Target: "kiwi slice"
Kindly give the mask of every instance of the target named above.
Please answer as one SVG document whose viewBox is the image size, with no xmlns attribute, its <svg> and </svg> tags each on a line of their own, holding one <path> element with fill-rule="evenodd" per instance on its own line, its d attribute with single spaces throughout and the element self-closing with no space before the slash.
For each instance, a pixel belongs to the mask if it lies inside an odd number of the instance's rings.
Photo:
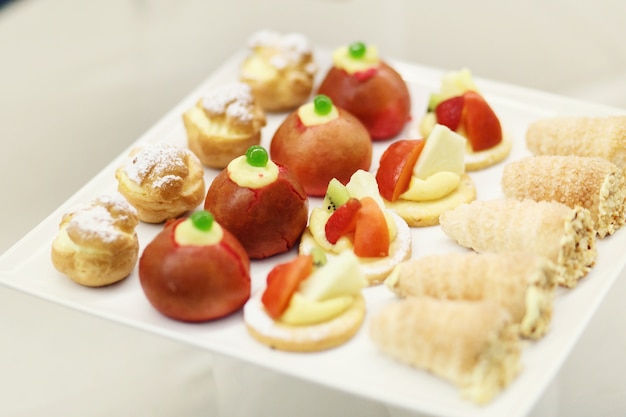
<svg viewBox="0 0 626 417">
<path fill-rule="evenodd" d="M 331 212 L 335 210 L 344 203 L 350 198 L 350 194 L 347 189 L 340 181 L 333 177 L 329 182 L 325 196 L 323 202 L 323 206 L 326 210 Z"/>
<path fill-rule="evenodd" d="M 327 258 L 326 254 L 323 249 L 317 246 L 315 246 L 311 251 L 311 255 L 313 259 L 313 265 L 316 267 L 320 267 L 326 264 L 327 262 Z"/>
<path fill-rule="evenodd" d="M 444 99 L 440 93 L 432 93 L 429 97 L 429 99 L 427 111 L 430 112 L 434 112 L 439 103 Z"/>
</svg>

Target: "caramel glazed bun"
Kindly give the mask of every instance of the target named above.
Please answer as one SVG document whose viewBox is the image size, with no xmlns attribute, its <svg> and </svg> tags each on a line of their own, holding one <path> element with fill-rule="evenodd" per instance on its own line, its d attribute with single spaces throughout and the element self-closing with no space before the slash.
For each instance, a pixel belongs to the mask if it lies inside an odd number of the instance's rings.
<svg viewBox="0 0 626 417">
<path fill-rule="evenodd" d="M 387 210 L 388 217 L 395 223 L 396 231 L 396 236 L 390 243 L 389 252 L 389 256 L 378 258 L 368 258 L 358 257 L 360 266 L 365 278 L 370 286 L 381 284 L 391 273 L 398 264 L 410 258 L 412 251 L 412 247 L 411 230 L 407 223 L 397 214 Z M 313 248 L 318 247 L 325 251 L 329 257 L 336 256 L 329 248 L 335 246 L 328 242 L 324 242 L 322 247 L 316 240 L 308 227 L 302 235 L 299 247 L 299 254 L 308 254 L 312 252 Z"/>
<path fill-rule="evenodd" d="M 139 247 L 137 235 L 135 229 L 139 221 L 136 210 L 119 195 L 104 195 L 95 199 L 90 205 L 64 215 L 59 226 L 59 231 L 52 244 L 51 258 L 55 268 L 79 284 L 92 287 L 98 287 L 108 285 L 124 279 L 131 273 L 137 263 Z"/>
<path fill-rule="evenodd" d="M 266 312 L 261 301 L 262 291 L 257 291 L 244 306 L 244 321 L 249 332 L 253 338 L 262 343 L 276 349 L 295 352 L 310 352 L 328 349 L 338 346 L 346 342 L 356 334 L 363 322 L 366 310 L 365 300 L 362 295 L 357 295 L 349 308 L 339 315 L 328 321 L 309 325 L 291 325 L 272 319 Z"/>
<path fill-rule="evenodd" d="M 203 201 L 205 192 L 204 169 L 197 157 L 188 150 L 168 144 L 147 144 L 131 151 L 129 159 L 126 164 L 117 169 L 118 190 L 137 210 L 140 220 L 147 223 L 161 223 L 167 220 L 175 218 L 190 210 L 194 209 Z"/>
<path fill-rule="evenodd" d="M 242 64 L 240 79 L 252 88 L 252 92 L 257 102 L 267 112 L 278 112 L 290 110 L 304 103 L 309 97 L 313 88 L 314 76 L 318 69 L 313 60 L 312 46 L 303 35 L 296 33 L 281 35 L 275 32 L 265 30 L 256 33 L 249 39 L 248 44 L 251 51 Z"/>
<path fill-rule="evenodd" d="M 250 146 L 259 145 L 261 140 L 261 128 L 266 125 L 266 117 L 261 107 L 255 101 L 250 86 L 241 82 L 235 82 L 215 88 L 198 101 L 195 106 L 185 112 L 182 116 L 187 135 L 189 149 L 199 158 L 202 164 L 210 168 L 222 169 L 226 167 L 231 160 L 244 154 Z"/>
</svg>

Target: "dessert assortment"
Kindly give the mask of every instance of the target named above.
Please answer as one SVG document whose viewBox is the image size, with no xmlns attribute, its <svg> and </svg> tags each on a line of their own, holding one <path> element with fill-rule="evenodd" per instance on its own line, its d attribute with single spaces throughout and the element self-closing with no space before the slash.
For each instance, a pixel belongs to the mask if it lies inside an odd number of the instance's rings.
<svg viewBox="0 0 626 417">
<path fill-rule="evenodd" d="M 258 344 L 286 352 L 314 352 L 350 346 L 354 339 L 370 344 L 388 365 L 422 369 L 458 387 L 465 399 L 485 405 L 513 382 L 523 368 L 521 353 L 528 342 L 540 344 L 550 331 L 559 291 L 574 291 L 598 262 L 598 240 L 608 241 L 626 222 L 626 128 L 623 117 L 544 119 L 529 125 L 525 140 L 531 156 L 505 163 L 513 144 L 495 110 L 479 91 L 468 70 L 444 74 L 439 91 L 431 92 L 427 110 L 411 108 L 411 90 L 400 74 L 378 56 L 377 47 L 358 42 L 336 49 L 331 64 L 312 98 L 317 68 L 311 46 L 302 35 L 262 31 L 249 38 L 250 50 L 230 83 L 213 86 L 179 120 L 187 147 L 166 143 L 143 143 L 131 151 L 126 162 L 115 170 L 118 194 L 99 197 L 86 207 L 64 215 L 51 249 L 52 265 L 62 274 L 84 286 L 103 287 L 136 274 L 149 305 L 166 318 L 184 322 L 234 321 L 247 329 L 243 333 Z M 498 164 L 500 198 L 483 198 L 473 173 Z M 425 255 L 421 232 L 437 227 L 448 241 L 449 252 Z M 141 224 L 153 233 L 140 248 L 136 228 Z M 369 296 L 375 292 L 385 300 L 369 305 Z M 412 119 L 420 133 L 405 129 Z"/>
</svg>

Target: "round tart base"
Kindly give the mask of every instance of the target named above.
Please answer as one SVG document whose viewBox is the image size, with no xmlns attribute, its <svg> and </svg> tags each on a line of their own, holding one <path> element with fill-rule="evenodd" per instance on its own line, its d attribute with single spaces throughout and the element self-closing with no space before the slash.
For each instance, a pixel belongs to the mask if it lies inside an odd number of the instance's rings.
<svg viewBox="0 0 626 417">
<path fill-rule="evenodd" d="M 494 147 L 483 151 L 471 153 L 466 153 L 465 160 L 465 167 L 466 171 L 476 171 L 484 169 L 494 165 L 504 160 L 510 153 L 512 149 L 512 140 L 505 134 L 503 134 L 502 141 Z"/>
<path fill-rule="evenodd" d="M 259 291 L 244 305 L 244 321 L 248 331 L 254 339 L 272 348 L 285 351 L 298 352 L 311 352 L 329 349 L 340 345 L 346 342 L 354 336 L 360 328 L 365 316 L 366 308 L 365 301 L 362 295 L 357 295 L 351 306 L 340 315 L 329 321 L 305 326 L 298 326 L 282 323 L 271 318 L 266 312 L 261 302 L 262 291 Z"/>
<path fill-rule="evenodd" d="M 438 225 L 441 213 L 447 210 L 452 209 L 463 203 L 468 203 L 476 199 L 476 189 L 473 181 L 468 174 L 464 173 L 461 177 L 461 181 L 457 189 L 452 193 L 440 199 L 431 201 L 419 202 L 404 200 L 398 200 L 393 202 L 385 201 L 385 204 L 388 209 L 403 218 L 410 227 L 424 227 Z"/>
</svg>

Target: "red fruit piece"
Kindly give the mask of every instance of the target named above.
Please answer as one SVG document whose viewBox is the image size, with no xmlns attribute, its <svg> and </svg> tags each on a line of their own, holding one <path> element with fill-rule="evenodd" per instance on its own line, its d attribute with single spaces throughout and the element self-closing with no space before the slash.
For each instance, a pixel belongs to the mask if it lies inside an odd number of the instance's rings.
<svg viewBox="0 0 626 417">
<path fill-rule="evenodd" d="M 360 257 L 383 257 L 389 255 L 389 250 L 390 238 L 387 223 L 383 212 L 379 205 L 370 197 L 365 197 L 361 199 L 362 208 L 358 211 L 356 218 L 356 223 L 354 235 L 354 253 Z"/>
<path fill-rule="evenodd" d="M 486 101 L 479 93 L 469 91 L 465 93 L 463 97 L 465 102 L 462 120 L 466 135 L 474 151 L 481 151 L 495 146 L 502 141 L 502 131 L 500 122 L 496 114 Z"/>
<path fill-rule="evenodd" d="M 362 205 L 358 199 L 354 198 L 350 198 L 333 212 L 327 221 L 325 228 L 326 239 L 332 244 L 335 244 L 339 238 L 355 230 L 357 213 Z"/>
<path fill-rule="evenodd" d="M 408 188 L 412 174 L 413 168 L 424 146 L 425 141 L 422 138 L 417 140 L 399 140 L 389 145 L 382 155 L 380 160 L 376 178 L 381 196 L 389 201 L 395 201 Z"/>
<path fill-rule="evenodd" d="M 268 275 L 267 280 L 267 286 L 261 298 L 261 301 L 269 315 L 274 319 L 279 318 L 287 308 L 291 298 L 297 289 L 301 281 L 305 279 L 311 274 L 313 267 L 313 260 L 311 255 L 300 255 L 291 261 L 275 266 Z"/>
<path fill-rule="evenodd" d="M 456 96 L 446 99 L 439 103 L 435 109 L 436 118 L 438 123 L 447 127 L 453 131 L 457 131 L 461 123 L 464 105 L 464 96 Z"/>
</svg>

